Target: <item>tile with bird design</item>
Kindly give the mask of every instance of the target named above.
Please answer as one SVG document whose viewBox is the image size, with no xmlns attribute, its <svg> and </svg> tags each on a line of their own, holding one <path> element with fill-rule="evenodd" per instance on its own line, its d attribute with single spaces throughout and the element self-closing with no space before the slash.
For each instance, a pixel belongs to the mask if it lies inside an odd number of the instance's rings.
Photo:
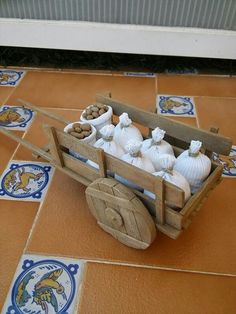
<svg viewBox="0 0 236 314">
<path fill-rule="evenodd" d="M 171 116 L 195 117 L 196 115 L 195 106 L 193 97 L 187 96 L 183 96 L 163 95 L 158 95 L 156 101 L 157 113 L 162 115 Z"/>
<path fill-rule="evenodd" d="M 213 153 L 213 160 L 219 163 L 223 166 L 223 172 L 222 176 L 225 177 L 232 178 L 236 178 L 236 146 L 234 145 L 233 145 L 230 152 L 229 156 L 222 155 L 215 153 Z"/>
<path fill-rule="evenodd" d="M 13 160 L 9 162 L 0 179 L 0 199 L 4 199 L 24 201 L 30 201 L 39 202 L 43 200 L 45 196 L 50 183 L 54 172 L 54 168 L 48 163 L 39 162 L 21 161 Z"/>
<path fill-rule="evenodd" d="M 0 69 L 0 86 L 4 86 L 13 87 L 17 86 L 24 76 L 26 72 L 21 70 L 21 71 L 10 69 Z"/>
<path fill-rule="evenodd" d="M 19 106 L 15 106 L 5 105 L 1 107 L 0 108 L 0 128 L 5 128 L 11 130 L 16 130 L 23 131 L 27 130 L 33 121 L 35 114 L 32 110 L 24 107 Z"/>
<path fill-rule="evenodd" d="M 53 314 L 55 313 L 72 314 L 76 312 L 79 289 L 82 282 L 83 271 L 85 265 L 83 260 L 72 259 L 68 258 L 43 256 L 27 254 L 24 254 L 19 263 L 11 286 L 3 308 L 3 314 Z"/>
</svg>

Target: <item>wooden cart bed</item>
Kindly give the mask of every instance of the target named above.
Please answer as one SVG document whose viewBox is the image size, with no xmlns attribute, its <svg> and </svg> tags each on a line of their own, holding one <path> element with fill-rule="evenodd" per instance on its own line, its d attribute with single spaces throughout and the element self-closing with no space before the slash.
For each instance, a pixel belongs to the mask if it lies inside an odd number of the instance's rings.
<svg viewBox="0 0 236 314">
<path fill-rule="evenodd" d="M 211 173 L 199 190 L 184 204 L 184 192 L 177 187 L 165 181 L 161 178 L 148 173 L 108 154 L 104 153 L 104 151 L 83 143 L 77 139 L 59 129 L 52 126 L 44 126 L 44 129 L 49 139 L 48 152 L 17 136 L 12 132 L 2 128 L 0 131 L 28 148 L 38 155 L 46 159 L 57 168 L 76 180 L 89 187 L 96 179 L 107 178 L 107 170 L 117 174 L 156 194 L 156 199 L 152 200 L 147 196 L 136 190 L 132 190 L 149 210 L 158 230 L 175 240 L 181 233 L 185 229 L 190 225 L 192 218 L 199 209 L 211 190 L 220 182 L 222 173 L 222 167 L 212 161 Z M 176 122 L 153 112 L 149 112 L 118 101 L 111 98 L 109 94 L 105 95 L 100 94 L 96 96 L 96 102 L 108 105 L 112 107 L 114 116 L 118 116 L 124 112 L 128 113 L 132 121 L 149 129 L 149 132 L 157 126 L 166 131 L 165 139 L 173 146 L 176 156 L 189 147 L 190 140 L 200 140 L 204 151 L 209 156 L 214 152 L 225 155 L 229 154 L 232 144 L 230 139 L 211 132 L 202 130 L 179 122 Z M 126 208 L 129 205 L 126 199 L 122 202 L 122 198 L 103 191 L 103 193 L 97 193 L 97 198 L 110 203 L 118 202 Z M 55 120 L 62 122 L 64 125 L 70 123 L 63 118 L 50 113 L 43 109 L 21 100 L 19 100 L 23 105 L 50 117 Z M 69 149 L 75 151 L 99 165 L 98 170 L 75 158 L 69 154 Z"/>
</svg>

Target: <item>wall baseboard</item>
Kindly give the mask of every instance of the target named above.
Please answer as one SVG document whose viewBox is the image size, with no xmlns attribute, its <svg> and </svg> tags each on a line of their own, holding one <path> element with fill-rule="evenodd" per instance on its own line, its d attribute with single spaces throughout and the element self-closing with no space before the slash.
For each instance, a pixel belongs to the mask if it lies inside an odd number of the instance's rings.
<svg viewBox="0 0 236 314">
<path fill-rule="evenodd" d="M 153 26 L 131 25 L 98 23 L 67 21 L 31 20 L 25 20 L 5 18 L 0 18 L 0 46 L 6 46 L 59 49 L 89 51 L 128 53 L 173 56 L 201 57 L 208 58 L 236 59 L 236 32 L 232 31 L 194 28 L 163 27 Z"/>
</svg>

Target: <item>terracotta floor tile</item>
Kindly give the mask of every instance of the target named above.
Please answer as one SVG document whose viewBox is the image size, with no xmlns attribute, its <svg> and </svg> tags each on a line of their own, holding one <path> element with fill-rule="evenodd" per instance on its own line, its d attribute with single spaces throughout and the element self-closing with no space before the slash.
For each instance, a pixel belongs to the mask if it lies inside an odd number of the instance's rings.
<svg viewBox="0 0 236 314">
<path fill-rule="evenodd" d="M 45 201 L 38 221 L 27 250 L 32 253 L 72 256 L 77 257 L 128 262 L 140 264 L 156 265 L 175 268 L 216 272 L 236 274 L 236 269 L 235 265 L 236 255 L 235 247 L 236 243 L 236 231 L 235 227 L 236 213 L 235 208 L 236 196 L 233 192 L 236 188 L 236 180 L 226 179 L 216 188 L 194 220 L 192 224 L 177 240 L 173 240 L 158 232 L 156 240 L 149 249 L 142 251 L 131 249 L 121 244 L 103 231 L 98 227 L 95 220 L 89 211 L 84 195 L 85 187 L 79 183 L 56 171 Z M 60 242 L 55 235 L 60 233 Z"/>
<path fill-rule="evenodd" d="M 30 230 L 37 211 L 38 205 L 37 203 L 33 203 L 14 201 L 8 201 L 0 200 L 0 280 L 1 284 L 0 295 L 0 309 L 4 301 L 6 296 L 19 259 L 20 258 L 27 241 Z"/>
<path fill-rule="evenodd" d="M 220 133 L 223 135 L 228 136 L 232 138 L 234 143 L 236 142 L 236 98 L 222 98 L 200 97 L 196 97 L 195 100 L 196 108 L 199 122 L 199 126 L 204 129 L 208 129 L 213 126 L 220 128 Z M 235 88 L 236 91 L 236 85 Z"/>
<path fill-rule="evenodd" d="M 167 117 L 175 121 L 181 122 L 192 126 L 197 127 L 197 122 L 196 118 L 192 118 L 180 117 Z"/>
<path fill-rule="evenodd" d="M 4 135 L 0 133 L 0 175 L 6 167 L 16 148 L 18 144 L 14 141 L 10 139 Z M 23 134 L 23 132 L 19 132 L 15 131 L 15 134 L 19 135 L 17 136 L 22 136 Z"/>
<path fill-rule="evenodd" d="M 9 97 L 13 92 L 14 91 L 14 87 L 9 87 L 3 86 L 5 87 L 0 87 L 0 105 L 6 104 Z"/>
<path fill-rule="evenodd" d="M 107 75 L 91 75 L 67 73 L 39 72 L 28 72 L 20 85 L 16 90 L 9 100 L 14 105 L 18 97 L 31 102 L 36 105 L 51 107 L 78 108 L 83 108 L 91 102 L 95 101 L 95 94 L 99 92 L 111 91 L 114 98 L 116 98 L 144 108 L 151 108 L 155 103 L 155 78 L 124 77 Z"/>
<path fill-rule="evenodd" d="M 184 313 L 231 314 L 235 313 L 236 303 L 236 279 L 231 277 L 210 276 L 204 275 L 146 269 L 99 264 L 89 264 L 83 286 L 81 302 L 78 313 L 82 314 L 86 313 L 101 314 L 112 313 L 116 314 L 121 313 L 142 313 L 164 314 L 171 313 L 180 314 Z"/>
<path fill-rule="evenodd" d="M 158 81 L 158 94 L 190 96 L 208 96 L 231 97 L 236 97 L 236 77 L 225 77 L 203 76 L 198 76 L 196 75 L 192 76 L 183 75 L 185 76 L 177 75 L 160 75 L 157 77 Z"/>
</svg>

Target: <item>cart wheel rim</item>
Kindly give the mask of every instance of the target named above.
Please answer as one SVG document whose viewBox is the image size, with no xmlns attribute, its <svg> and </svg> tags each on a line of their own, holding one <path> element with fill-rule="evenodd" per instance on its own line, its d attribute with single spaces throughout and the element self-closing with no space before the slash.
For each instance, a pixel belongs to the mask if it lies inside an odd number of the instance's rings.
<svg viewBox="0 0 236 314">
<path fill-rule="evenodd" d="M 86 198 L 91 212 L 96 219 L 100 227 L 119 241 L 128 246 L 139 249 L 145 249 L 151 245 L 156 236 L 156 228 L 153 220 L 147 209 L 138 197 L 128 188 L 114 179 L 108 178 L 102 178 L 96 180 L 87 187 L 86 192 Z"/>
</svg>

